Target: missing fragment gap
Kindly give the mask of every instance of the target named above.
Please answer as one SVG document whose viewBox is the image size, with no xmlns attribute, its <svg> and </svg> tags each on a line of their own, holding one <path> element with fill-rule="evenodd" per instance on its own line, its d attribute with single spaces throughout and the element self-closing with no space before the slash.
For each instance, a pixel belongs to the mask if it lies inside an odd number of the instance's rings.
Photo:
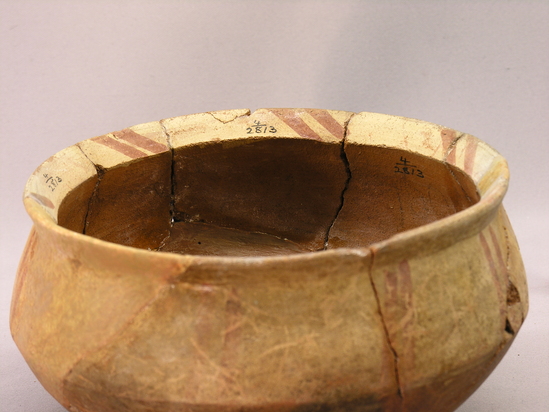
<svg viewBox="0 0 549 412">
<path fill-rule="evenodd" d="M 234 116 L 224 119 L 215 114 L 217 113 L 215 112 L 205 112 L 208 114 L 212 116 L 213 118 L 222 123 L 225 124 L 232 122 L 241 117 L 248 117 L 252 115 L 253 114 L 250 109 L 242 109 L 243 113 L 238 115 L 232 111 L 228 111 L 235 115 Z"/>
<path fill-rule="evenodd" d="M 515 285 L 509 280 L 508 285 L 507 293 L 507 297 L 506 301 L 507 305 L 511 305 L 522 302 L 521 301 L 521 300 L 519 292 Z"/>
</svg>

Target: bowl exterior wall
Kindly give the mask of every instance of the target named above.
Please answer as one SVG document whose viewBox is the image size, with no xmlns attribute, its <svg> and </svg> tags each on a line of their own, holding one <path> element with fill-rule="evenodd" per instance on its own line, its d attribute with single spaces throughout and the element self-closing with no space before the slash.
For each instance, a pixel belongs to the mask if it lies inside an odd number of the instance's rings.
<svg viewBox="0 0 549 412">
<path fill-rule="evenodd" d="M 279 411 L 453 411 L 484 381 L 510 346 L 528 311 L 526 278 L 516 239 L 501 203 L 509 182 L 506 160 L 475 137 L 425 122 L 386 115 L 303 109 L 261 109 L 251 114 L 246 110 L 205 113 L 149 123 L 79 143 L 48 159 L 28 181 L 24 201 L 34 224 L 22 257 L 15 282 L 10 319 L 11 332 L 18 347 L 40 382 L 64 407 L 73 412 Z M 335 213 L 332 224 L 313 243 L 328 250 L 274 257 L 221 258 L 146 251 L 158 247 L 180 206 L 173 182 L 179 169 L 167 170 L 185 146 L 220 143 L 230 146 L 246 143 L 248 139 L 311 139 L 341 150 L 341 162 L 346 163 L 347 180 L 329 218 Z M 429 223 L 403 226 L 400 232 L 355 245 L 333 243 L 339 233 L 349 233 L 339 220 L 346 214 L 345 195 L 373 195 L 352 185 L 359 172 L 354 154 L 368 147 L 404 151 L 441 162 L 451 171 L 467 177 L 451 183 L 479 194 L 471 206 Z M 152 203 L 162 205 L 163 230 L 151 245 L 138 243 L 144 250 L 90 237 L 89 217 L 101 212 L 115 217 L 118 209 L 107 197 L 105 209 L 88 200 L 95 194 L 119 193 L 117 171 L 145 158 L 163 165 L 162 187 L 146 187 Z M 65 208 L 79 208 L 63 201 L 75 187 L 81 191 L 77 204 L 86 204 L 87 212 L 70 213 L 72 220 L 63 222 Z M 364 214 L 364 207 L 354 208 L 357 218 L 349 219 L 349 227 Z M 138 215 L 130 220 L 138 227 L 143 223 Z M 423 219 L 421 207 L 409 205 Z M 388 171 L 396 174 L 390 161 Z M 159 223 L 150 219 L 151 229 Z"/>
<path fill-rule="evenodd" d="M 490 373 L 512 341 L 527 312 L 527 294 L 524 272 L 515 239 L 502 207 L 492 222 L 482 231 L 445 249 L 388 263 L 375 253 L 346 253 L 330 252 L 240 263 L 213 259 L 187 258 L 163 253 L 145 265 L 142 254 L 128 248 L 108 248 L 80 237 L 76 240 L 38 225 L 32 231 L 18 272 L 11 315 L 12 334 L 25 358 L 46 389 L 69 410 L 82 411 L 287 410 L 364 410 L 449 411 L 455 409 Z"/>
<path fill-rule="evenodd" d="M 479 233 L 443 249 L 389 262 L 382 257 L 376 264 L 376 252 L 373 256 L 372 276 L 391 347 L 394 351 L 403 411 L 450 411 L 456 409 L 485 379 L 497 364 L 511 344 L 526 315 L 528 306 L 525 274 L 515 238 L 503 207 L 500 207 L 493 221 Z"/>
</svg>

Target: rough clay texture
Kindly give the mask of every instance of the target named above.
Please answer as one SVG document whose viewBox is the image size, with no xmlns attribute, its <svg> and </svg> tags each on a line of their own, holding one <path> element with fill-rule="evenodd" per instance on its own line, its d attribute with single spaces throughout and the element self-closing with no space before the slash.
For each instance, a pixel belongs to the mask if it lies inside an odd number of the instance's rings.
<svg viewBox="0 0 549 412">
<path fill-rule="evenodd" d="M 528 311 L 526 280 L 516 240 L 501 203 L 508 177 L 505 159 L 476 138 L 429 123 L 385 115 L 302 109 L 262 109 L 251 114 L 246 110 L 198 114 L 149 123 L 82 142 L 53 156 L 34 173 L 26 187 L 25 204 L 35 224 L 24 252 L 15 285 L 11 315 L 12 334 L 21 352 L 44 387 L 71 412 L 145 411 L 452 411 L 479 386 L 505 353 Z"/>
</svg>

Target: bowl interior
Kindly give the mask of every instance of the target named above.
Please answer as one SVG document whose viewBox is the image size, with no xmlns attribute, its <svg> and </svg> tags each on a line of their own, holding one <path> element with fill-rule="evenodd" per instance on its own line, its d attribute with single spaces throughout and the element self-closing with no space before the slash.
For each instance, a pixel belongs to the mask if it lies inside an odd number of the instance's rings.
<svg viewBox="0 0 549 412">
<path fill-rule="evenodd" d="M 399 149 L 351 144 L 330 143 L 306 139 L 271 138 L 216 141 L 180 147 L 108 169 L 99 169 L 97 178 L 87 180 L 66 195 L 59 208 L 58 222 L 61 226 L 104 240 L 138 248 L 189 254 L 229 256 L 259 256 L 309 252 L 342 247 L 364 247 L 403 231 L 427 224 L 465 209 L 478 201 L 479 196 L 471 179 L 458 168 L 443 162 Z"/>
</svg>

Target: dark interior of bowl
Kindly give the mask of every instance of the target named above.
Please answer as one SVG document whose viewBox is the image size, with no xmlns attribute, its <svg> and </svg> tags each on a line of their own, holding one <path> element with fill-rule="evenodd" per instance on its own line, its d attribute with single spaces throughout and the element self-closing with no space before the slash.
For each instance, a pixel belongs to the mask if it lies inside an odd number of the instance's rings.
<svg viewBox="0 0 549 412">
<path fill-rule="evenodd" d="M 187 254 L 233 256 L 264 256 L 315 251 L 340 247 L 364 247 L 403 231 L 427 224 L 465 209 L 478 201 L 479 197 L 471 179 L 458 169 L 439 161 L 401 150 L 348 144 L 327 143 L 304 139 L 279 139 L 249 140 L 248 139 L 209 143 L 184 147 L 142 159 L 126 165 L 104 170 L 98 167 L 98 177 L 84 182 L 67 195 L 60 207 L 58 221 L 61 226 L 104 240 L 134 247 Z"/>
</svg>

